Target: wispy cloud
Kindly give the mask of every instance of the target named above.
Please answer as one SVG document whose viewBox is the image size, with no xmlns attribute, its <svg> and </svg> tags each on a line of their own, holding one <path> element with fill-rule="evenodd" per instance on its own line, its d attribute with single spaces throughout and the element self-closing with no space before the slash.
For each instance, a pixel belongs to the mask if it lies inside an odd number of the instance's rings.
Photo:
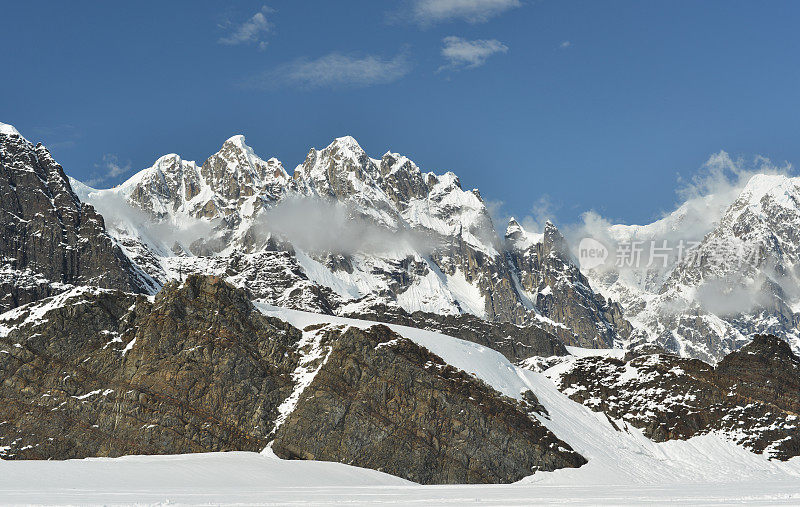
<svg viewBox="0 0 800 507">
<path fill-rule="evenodd" d="M 443 39 L 444 44 L 441 51 L 442 56 L 449 62 L 438 70 L 451 69 L 476 68 L 486 63 L 487 59 L 492 56 L 499 53 L 507 53 L 508 47 L 496 39 L 484 40 L 468 40 L 455 36 L 450 36 Z"/>
<path fill-rule="evenodd" d="M 274 11 L 268 7 L 264 5 L 261 9 L 244 22 L 238 23 L 228 21 L 219 27 L 228 30 L 228 35 L 218 38 L 218 43 L 225 45 L 255 44 L 261 51 L 266 48 L 268 43 L 264 40 L 264 36 L 270 32 L 272 25 L 267 18 L 267 14 Z"/>
<path fill-rule="evenodd" d="M 91 178 L 86 181 L 86 185 L 93 186 L 99 185 L 116 178 L 130 171 L 131 165 L 130 161 L 121 164 L 117 155 L 111 154 L 104 154 L 102 158 L 102 162 L 94 165 L 96 169 Z"/>
<path fill-rule="evenodd" d="M 245 87 L 267 89 L 286 86 L 294 86 L 311 89 L 316 88 L 355 88 L 394 82 L 408 74 L 412 66 L 404 52 L 390 59 L 386 59 L 373 55 L 348 55 L 335 52 L 315 59 L 300 58 L 277 67 L 248 80 L 244 83 Z"/>
<path fill-rule="evenodd" d="M 561 42 L 558 47 L 561 49 L 567 49 L 571 47 L 572 47 L 572 45 L 571 41 L 567 40 L 562 42 Z"/>
<path fill-rule="evenodd" d="M 521 6 L 520 0 L 412 0 L 411 5 L 411 17 L 417 23 L 423 25 L 429 25 L 444 21 L 461 20 L 471 23 L 482 23 L 506 11 Z"/>
</svg>

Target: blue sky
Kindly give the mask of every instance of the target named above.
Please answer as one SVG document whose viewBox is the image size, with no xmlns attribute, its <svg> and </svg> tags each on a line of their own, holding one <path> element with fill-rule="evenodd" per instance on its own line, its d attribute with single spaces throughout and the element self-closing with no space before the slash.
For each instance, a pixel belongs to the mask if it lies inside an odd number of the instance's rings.
<svg viewBox="0 0 800 507">
<path fill-rule="evenodd" d="M 502 203 L 503 212 L 520 216 L 547 212 L 559 223 L 575 223 L 583 211 L 594 210 L 616 222 L 645 223 L 674 207 L 679 179 L 691 179 L 710 155 L 721 150 L 748 158 L 760 155 L 796 166 L 800 160 L 800 30 L 800 2 L 684 1 L 662 2 L 519 0 L 300 1 L 239 1 L 226 6 L 219 2 L 5 2 L 0 20 L 0 121 L 13 124 L 29 139 L 45 142 L 70 175 L 111 187 L 170 151 L 201 162 L 233 134 L 242 133 L 261 157 L 277 156 L 291 172 L 311 147 L 324 147 L 336 136 L 351 134 L 375 157 L 389 149 L 407 154 L 425 170 L 457 172 L 466 188 L 479 187 L 485 199 Z"/>
</svg>

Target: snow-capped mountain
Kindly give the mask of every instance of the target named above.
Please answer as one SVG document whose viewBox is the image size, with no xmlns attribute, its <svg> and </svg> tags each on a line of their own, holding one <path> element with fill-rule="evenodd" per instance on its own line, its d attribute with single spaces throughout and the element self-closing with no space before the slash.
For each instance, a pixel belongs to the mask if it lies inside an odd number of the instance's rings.
<svg viewBox="0 0 800 507">
<path fill-rule="evenodd" d="M 11 126 L 4 126 L 0 134 L 3 142 L 8 216 L 30 227 L 40 218 L 38 205 L 23 213 L 15 203 L 36 202 L 38 194 L 56 196 L 41 203 L 65 231 L 97 209 L 97 224 L 105 230 L 75 244 L 109 243 L 87 249 L 107 260 L 95 262 L 69 248 L 64 263 L 32 262 L 40 234 L 26 233 L 12 241 L 20 225 L 7 230 L 3 283 L 9 288 L 6 308 L 49 295 L 94 277 L 111 287 L 153 292 L 167 282 L 194 273 L 220 275 L 269 304 L 336 315 L 371 314 L 373 318 L 408 319 L 398 313 L 452 316 L 470 314 L 490 322 L 505 322 L 538 328 L 570 345 L 605 348 L 651 341 L 673 352 L 713 362 L 747 342 L 754 333 L 775 333 L 800 351 L 800 296 L 798 239 L 800 188 L 797 178 L 759 173 L 735 192 L 690 200 L 661 220 L 645 226 L 611 225 L 603 229 L 601 240 L 658 244 L 680 238 L 698 242 L 690 254 L 678 259 L 673 248 L 666 263 L 627 269 L 616 267 L 581 271 L 567 241 L 551 222 L 541 231 L 527 231 L 513 218 L 500 238 L 478 190 L 463 190 L 456 174 L 424 172 L 408 157 L 391 152 L 372 159 L 351 136 L 339 138 L 323 149 L 312 149 L 291 175 L 276 158 L 259 158 L 241 135 L 231 137 L 201 165 L 170 153 L 115 188 L 98 190 L 66 177 L 44 147 L 30 144 Z M 32 173 L 40 176 L 20 186 L 15 181 Z"/>
<path fill-rule="evenodd" d="M 720 218 L 691 251 L 666 269 L 657 266 L 651 269 L 591 271 L 590 277 L 603 293 L 621 302 L 625 315 L 635 327 L 631 340 L 654 342 L 671 351 L 713 362 L 748 342 L 754 333 L 771 333 L 786 339 L 796 350 L 800 350 L 798 305 L 800 301 L 799 265 L 800 261 L 800 179 L 782 175 L 756 174 L 749 179 L 732 202 L 719 214 Z M 685 221 L 688 214 L 682 206 L 676 212 L 649 226 L 612 226 L 608 232 L 620 242 L 639 240 L 645 242 L 680 237 L 682 231 L 692 228 Z"/>
<path fill-rule="evenodd" d="M 614 305 L 594 293 L 571 259 L 556 254 L 552 242 L 564 242 L 554 225 L 536 241 L 524 245 L 499 238 L 478 190 L 463 190 L 456 174 L 424 172 L 409 158 L 389 151 L 379 159 L 371 158 L 351 136 L 338 138 L 322 150 L 312 149 L 290 177 L 277 159 L 262 160 L 244 142 L 244 136 L 233 136 L 201 166 L 169 154 L 114 189 L 96 190 L 73 181 L 81 199 L 93 204 L 107 219 L 110 232 L 130 257 L 160 284 L 192 272 L 222 275 L 270 303 L 306 310 L 350 314 L 378 306 L 396 306 L 410 313 L 421 311 L 447 315 L 472 314 L 491 321 L 504 321 L 542 327 L 571 344 L 609 346 L 626 338 L 630 329 Z M 558 293 L 548 295 L 547 286 Z"/>
<path fill-rule="evenodd" d="M 68 178 L 42 145 L 33 146 L 10 127 L 0 124 L 0 196 L 5 219 L 2 234 L 4 309 L 0 321 L 0 459 L 40 459 L 243 450 L 270 453 L 277 458 L 340 462 L 386 472 L 420 483 L 498 483 L 549 480 L 542 472 L 607 484 L 620 478 L 638 483 L 735 473 L 749 478 L 781 471 L 796 477 L 799 358 L 780 337 L 760 336 L 713 365 L 723 352 L 743 345 L 747 332 L 773 325 L 787 337 L 794 320 L 800 185 L 790 178 L 754 177 L 710 227 L 700 245 L 674 267 L 582 272 L 567 240 L 551 222 L 540 232 L 527 230 L 512 218 L 501 239 L 478 192 L 463 190 L 455 174 L 424 173 L 406 157 L 391 152 L 374 160 L 350 137 L 339 138 L 322 150 L 312 150 L 291 177 L 276 159 L 263 160 L 236 135 L 202 165 L 168 154 L 118 187 L 98 191 Z M 606 234 L 654 241 L 698 229 L 688 205 L 651 226 L 611 226 Z M 659 343 L 684 356 L 702 356 L 706 362 L 679 356 L 640 341 Z M 621 296 L 622 305 L 594 290 Z M 742 255 L 749 264 L 733 265 Z"/>
</svg>

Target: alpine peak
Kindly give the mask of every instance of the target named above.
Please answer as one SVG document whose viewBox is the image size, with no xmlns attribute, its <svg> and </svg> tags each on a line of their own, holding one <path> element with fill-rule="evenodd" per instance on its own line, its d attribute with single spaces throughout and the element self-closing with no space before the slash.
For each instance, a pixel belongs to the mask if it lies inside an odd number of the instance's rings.
<svg viewBox="0 0 800 507">
<path fill-rule="evenodd" d="M 7 135 L 16 135 L 22 137 L 18 130 L 12 125 L 0 122 L 0 134 Z"/>
</svg>

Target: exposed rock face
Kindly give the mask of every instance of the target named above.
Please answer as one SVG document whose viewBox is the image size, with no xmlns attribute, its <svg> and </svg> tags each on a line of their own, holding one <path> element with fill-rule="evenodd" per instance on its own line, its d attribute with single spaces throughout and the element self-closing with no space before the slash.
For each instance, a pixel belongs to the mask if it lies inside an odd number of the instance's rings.
<svg viewBox="0 0 800 507">
<path fill-rule="evenodd" d="M 682 358 L 664 353 L 648 354 L 646 349 L 628 356 L 623 360 L 605 357 L 590 357 L 577 359 L 566 369 L 562 365 L 547 372 L 565 394 L 595 410 L 642 429 L 646 436 L 657 441 L 684 439 L 711 432 L 719 432 L 756 453 L 763 453 L 773 458 L 784 460 L 800 455 L 800 439 L 798 409 L 800 402 L 800 361 L 791 351 L 786 343 L 775 337 L 759 336 L 750 344 L 723 359 L 717 369 L 699 360 Z"/>
<path fill-rule="evenodd" d="M 0 133 L 0 212 L 3 216 L 0 231 L 0 289 L 2 293 L 0 312 L 57 293 L 75 285 L 87 285 L 141 292 L 148 290 L 148 278 L 135 267 L 114 243 L 105 230 L 103 217 L 96 213 L 92 206 L 79 201 L 62 169 L 42 145 L 34 146 L 17 133 Z"/>
<path fill-rule="evenodd" d="M 76 288 L 55 297 L 5 313 L 0 321 L 0 452 L 5 459 L 59 459 L 130 454 L 159 454 L 237 450 L 261 451 L 272 440 L 278 455 L 333 460 L 382 470 L 422 482 L 510 482 L 539 471 L 580 465 L 586 461 L 541 425 L 534 414 L 543 412 L 532 392 L 524 404 L 508 399 L 469 375 L 444 363 L 440 358 L 380 325 L 363 331 L 326 326 L 300 331 L 277 319 L 266 317 L 256 310 L 245 293 L 217 277 L 190 275 L 183 283 L 171 282 L 156 296 L 148 297 L 95 288 Z"/>
<path fill-rule="evenodd" d="M 430 330 L 483 345 L 498 351 L 514 363 L 536 356 L 540 357 L 565 356 L 569 354 L 563 343 L 559 338 L 539 327 L 532 325 L 518 325 L 506 322 L 489 322 L 468 314 L 453 316 L 444 316 L 423 312 L 408 313 L 396 307 L 372 306 L 368 311 L 346 315 L 350 317 L 389 323 Z"/>
<path fill-rule="evenodd" d="M 566 324 L 568 328 L 558 333 L 559 337 L 570 345 L 592 348 L 609 348 L 629 337 L 632 327 L 623 317 L 621 307 L 593 291 L 589 282 L 577 266 L 562 235 L 552 223 L 548 221 L 541 237 L 532 237 L 512 217 L 505 236 L 509 247 L 506 254 L 515 272 L 516 277 L 527 298 L 538 313 L 555 322 Z"/>
<path fill-rule="evenodd" d="M 798 414 L 800 413 L 800 358 L 794 354 L 786 342 L 770 335 L 756 335 L 750 343 L 741 349 L 726 356 L 716 367 L 716 372 L 740 392 L 746 392 L 755 399 L 767 400 L 785 410 Z"/>
<path fill-rule="evenodd" d="M 16 325 L 0 342 L 4 351 L 0 356 L 0 420 L 7 422 L 0 427 L 1 446 L 10 446 L 4 457 L 27 459 L 64 459 L 85 457 L 237 450 L 260 451 L 267 444 L 279 404 L 292 392 L 291 374 L 299 357 L 292 347 L 300 340 L 300 332 L 284 323 L 258 314 L 242 291 L 234 290 L 218 278 L 190 277 L 184 285 L 171 284 L 152 300 L 115 291 L 76 289 L 47 302 L 48 313 L 29 307 L 19 308 L 17 321 L 3 321 L 3 326 Z"/>
<path fill-rule="evenodd" d="M 446 364 L 437 356 L 381 326 L 377 326 L 366 332 L 351 328 L 336 339 L 324 366 L 306 390 L 299 404 L 276 434 L 273 449 L 279 457 L 341 461 L 394 474 L 422 483 L 503 483 L 516 481 L 536 471 L 580 466 L 586 461 L 553 435 L 514 400 L 498 397 L 495 391 L 465 373 Z"/>
</svg>

